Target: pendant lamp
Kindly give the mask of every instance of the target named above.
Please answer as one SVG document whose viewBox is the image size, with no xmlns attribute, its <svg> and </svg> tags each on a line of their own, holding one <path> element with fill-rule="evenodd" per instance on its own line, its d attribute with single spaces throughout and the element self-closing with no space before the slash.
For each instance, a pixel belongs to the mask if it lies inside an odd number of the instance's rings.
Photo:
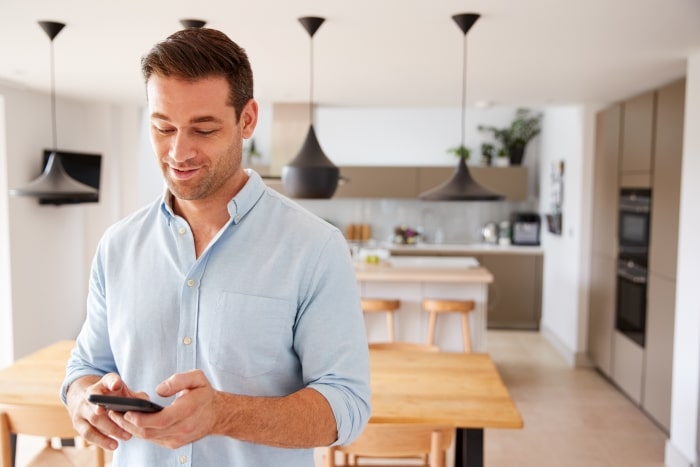
<svg viewBox="0 0 700 467">
<path fill-rule="evenodd" d="M 206 25 L 206 21 L 197 19 L 181 19 L 180 21 L 181 25 L 185 28 L 201 28 L 205 26 Z"/>
<path fill-rule="evenodd" d="M 43 172 L 39 177 L 21 188 L 8 190 L 11 196 L 25 196 L 38 197 L 45 200 L 70 198 L 75 201 L 86 200 L 92 201 L 98 196 L 98 190 L 74 179 L 66 172 L 60 158 L 57 154 L 56 109 L 53 40 L 64 28 L 65 24 L 51 21 L 39 21 L 39 24 L 51 41 L 51 98 L 53 142 L 52 152 L 49 156 Z"/>
<path fill-rule="evenodd" d="M 324 21 L 324 18 L 316 17 L 303 17 L 298 19 L 310 36 L 310 95 L 309 104 L 310 126 L 300 151 L 289 163 L 282 168 L 282 181 L 284 190 L 287 195 L 297 198 L 314 198 L 318 199 L 331 198 L 337 189 L 339 178 L 339 168 L 326 156 L 321 147 L 316 136 L 313 124 L 313 36 Z"/>
<path fill-rule="evenodd" d="M 437 201 L 493 201 L 504 200 L 503 196 L 490 191 L 476 182 L 472 177 L 464 158 L 459 157 L 459 162 L 451 178 L 442 184 L 419 195 L 420 200 Z M 465 139 L 466 86 L 466 67 L 467 45 L 466 34 L 479 18 L 480 14 L 470 13 L 453 15 L 452 18 L 464 34 L 463 51 L 462 88 L 461 121 L 461 147 L 464 147 Z"/>
</svg>

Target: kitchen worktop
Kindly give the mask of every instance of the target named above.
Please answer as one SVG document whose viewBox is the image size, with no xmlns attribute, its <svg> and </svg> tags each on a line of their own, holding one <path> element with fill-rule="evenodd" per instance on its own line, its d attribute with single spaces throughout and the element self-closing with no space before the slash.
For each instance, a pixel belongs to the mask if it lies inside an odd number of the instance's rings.
<svg viewBox="0 0 700 467">
<path fill-rule="evenodd" d="M 452 265 L 426 264 L 404 265 L 399 266 L 393 265 L 389 262 L 377 264 L 369 264 L 357 262 L 355 266 L 356 277 L 360 281 L 385 282 L 421 282 L 444 283 L 473 283 L 488 284 L 493 282 L 493 276 L 488 270 L 480 266 L 466 267 L 456 267 Z"/>
<path fill-rule="evenodd" d="M 539 255 L 543 254 L 542 246 L 498 245 L 483 243 L 461 244 L 437 244 L 421 243 L 414 245 L 404 245 L 388 243 L 382 246 L 390 251 L 391 255 L 402 256 L 409 256 L 413 255 L 418 256 L 428 255 L 443 256 L 468 256 L 478 254 L 518 254 Z"/>
</svg>

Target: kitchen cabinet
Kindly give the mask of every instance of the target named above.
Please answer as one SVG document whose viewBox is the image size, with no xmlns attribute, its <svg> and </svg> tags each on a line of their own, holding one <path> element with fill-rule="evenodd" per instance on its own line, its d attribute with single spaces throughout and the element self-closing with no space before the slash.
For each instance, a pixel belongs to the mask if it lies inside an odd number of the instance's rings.
<svg viewBox="0 0 700 467">
<path fill-rule="evenodd" d="M 650 91 L 626 100 L 623 104 L 621 158 L 621 187 L 650 187 L 651 179 L 655 108 L 655 91 Z"/>
<path fill-rule="evenodd" d="M 339 198 L 380 198 L 413 199 L 417 197 L 416 185 L 417 186 L 418 171 L 417 167 L 364 167 L 360 166 L 354 167 L 347 166 L 340 168 L 341 176 L 344 180 L 339 185 L 334 197 Z"/>
<path fill-rule="evenodd" d="M 491 272 L 494 278 L 488 289 L 488 301 L 487 324 L 489 329 L 519 329 L 538 330 L 540 324 L 542 296 L 542 267 L 543 263 L 541 255 L 512 254 L 486 254 L 475 256 L 481 265 Z"/>
<path fill-rule="evenodd" d="M 679 80 L 658 90 L 653 172 L 651 232 L 649 254 L 646 354 L 642 406 L 667 432 L 670 428 L 672 367 L 675 318 L 675 297 L 681 174 L 685 86 L 685 80 Z"/>
<path fill-rule="evenodd" d="M 650 415 L 668 432 L 670 428 L 671 404 L 671 387 L 673 363 L 674 320 L 675 312 L 675 281 L 658 275 L 652 272 L 648 278 L 647 330 L 645 348 L 645 367 L 643 385 L 642 407 Z"/>
<path fill-rule="evenodd" d="M 618 171 L 622 125 L 622 104 L 616 104 L 598 113 L 596 117 L 596 141 L 594 167 L 594 187 L 593 194 L 591 276 L 589 292 L 589 313 L 588 352 L 593 363 L 607 376 L 611 376 L 612 364 L 612 353 L 616 289 L 617 227 L 618 221 L 619 187 Z"/>
<path fill-rule="evenodd" d="M 592 257 L 590 273 L 591 277 L 589 293 L 589 316 L 588 347 L 589 355 L 594 365 L 604 374 L 608 377 L 612 377 L 612 356 L 613 334 L 615 323 L 616 291 L 616 259 L 594 254 Z"/>
<path fill-rule="evenodd" d="M 613 340 L 614 350 L 613 355 L 612 378 L 616 385 L 636 403 L 640 405 L 642 393 L 642 383 L 644 367 L 644 348 L 639 345 L 620 332 L 615 331 Z M 670 386 L 670 379 L 667 384 Z"/>
<path fill-rule="evenodd" d="M 675 280 L 676 274 L 681 176 L 685 90 L 685 80 L 680 80 L 658 90 L 658 96 L 653 170 L 652 209 L 649 259 L 649 270 L 664 277 Z"/>
<path fill-rule="evenodd" d="M 421 193 L 441 184 L 451 177 L 456 168 L 450 167 L 371 166 L 341 166 L 340 171 L 341 181 L 333 198 L 360 198 L 417 199 Z M 501 194 L 509 201 L 520 201 L 527 200 L 527 168 L 523 166 L 498 167 L 470 166 L 470 173 L 477 182 L 497 193 Z M 266 178 L 266 184 L 284 194 L 280 178 Z M 267 170 L 258 166 L 258 173 L 273 173 L 271 168 Z"/>
<path fill-rule="evenodd" d="M 596 144 L 594 166 L 594 179 L 592 225 L 592 252 L 607 258 L 615 258 L 617 254 L 617 229 L 619 194 L 618 169 L 619 160 L 622 107 L 619 103 L 598 113 L 596 120 Z"/>
</svg>

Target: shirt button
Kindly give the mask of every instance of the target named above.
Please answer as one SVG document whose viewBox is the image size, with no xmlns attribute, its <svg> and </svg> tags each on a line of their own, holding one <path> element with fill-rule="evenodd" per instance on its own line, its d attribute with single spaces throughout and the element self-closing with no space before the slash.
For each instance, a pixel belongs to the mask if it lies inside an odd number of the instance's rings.
<svg viewBox="0 0 700 467">
<path fill-rule="evenodd" d="M 182 465 L 183 464 L 187 463 L 187 456 L 183 455 L 179 456 L 179 461 Z"/>
<path fill-rule="evenodd" d="M 185 338 L 184 336 L 183 343 L 186 345 L 190 345 L 192 343 L 192 339 L 188 336 L 186 336 Z"/>
<path fill-rule="evenodd" d="M 187 231 L 187 229 L 183 227 L 181 227 L 178 229 L 178 233 L 182 235 L 184 235 Z"/>
<path fill-rule="evenodd" d="M 190 278 L 187 282 L 187 284 L 189 287 L 193 287 L 195 284 L 195 280 L 191 279 Z"/>
</svg>

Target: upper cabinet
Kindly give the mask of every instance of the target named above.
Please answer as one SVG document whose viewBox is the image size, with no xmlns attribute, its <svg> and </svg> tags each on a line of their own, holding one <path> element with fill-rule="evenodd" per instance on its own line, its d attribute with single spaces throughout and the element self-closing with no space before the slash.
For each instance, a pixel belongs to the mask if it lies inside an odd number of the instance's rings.
<svg viewBox="0 0 700 467">
<path fill-rule="evenodd" d="M 619 190 L 618 171 L 620 147 L 622 108 L 621 104 L 616 104 L 598 113 L 596 119 L 596 143 L 594 173 L 593 207 L 592 220 L 592 251 L 609 259 L 615 258 L 617 254 L 617 227 Z"/>
<path fill-rule="evenodd" d="M 649 270 L 674 281 L 676 277 L 676 264 L 678 237 L 683 133 L 685 91 L 685 80 L 679 80 L 658 90 L 657 98 L 657 111 L 653 168 L 652 212 L 649 258 Z"/>
<path fill-rule="evenodd" d="M 341 167 L 341 181 L 333 198 L 382 198 L 415 199 L 418 173 L 418 169 L 414 167 Z"/>
<path fill-rule="evenodd" d="M 623 104 L 621 155 L 621 186 L 626 187 L 651 187 L 651 177 L 654 125 L 655 99 L 655 92 L 651 91 L 626 100 Z"/>
</svg>

